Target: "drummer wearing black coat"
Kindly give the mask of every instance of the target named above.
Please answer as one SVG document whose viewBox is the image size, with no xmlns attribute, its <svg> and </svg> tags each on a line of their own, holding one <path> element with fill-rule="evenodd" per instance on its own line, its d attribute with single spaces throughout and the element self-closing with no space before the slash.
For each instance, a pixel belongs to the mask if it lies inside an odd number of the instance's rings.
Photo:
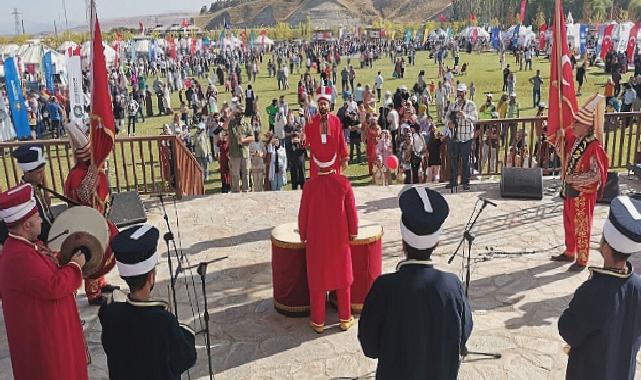
<svg viewBox="0 0 641 380">
<path fill-rule="evenodd" d="M 399 263 L 396 272 L 380 276 L 373 285 L 365 301 L 359 323 L 358 335 L 364 354 L 368 357 L 378 359 L 376 379 L 424 380 L 429 379 L 457 379 L 460 362 L 460 358 L 473 327 L 471 311 L 460 281 L 452 274 L 435 269 L 430 261 L 431 254 L 438 244 L 441 228 L 449 213 L 447 202 L 440 193 L 432 191 L 424 187 L 412 187 L 401 194 L 399 204 L 402 212 L 401 227 L 403 247 L 408 259 Z"/>
<path fill-rule="evenodd" d="M 130 289 L 128 296 L 118 291 L 113 293 L 113 300 L 100 308 L 99 317 L 102 327 L 102 344 L 107 357 L 110 380 L 179 380 L 182 374 L 196 363 L 195 335 L 193 331 L 186 326 L 179 324 L 175 316 L 167 310 L 166 302 L 150 300 L 151 291 L 155 282 L 155 266 L 159 260 L 156 251 L 159 231 L 150 225 L 132 227 L 119 233 L 113 240 L 112 245 L 120 275 L 127 283 Z"/>
</svg>

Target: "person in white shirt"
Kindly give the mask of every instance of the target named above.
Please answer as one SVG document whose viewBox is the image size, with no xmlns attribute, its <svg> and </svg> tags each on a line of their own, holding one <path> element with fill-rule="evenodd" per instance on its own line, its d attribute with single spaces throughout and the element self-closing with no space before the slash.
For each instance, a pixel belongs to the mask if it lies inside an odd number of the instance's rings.
<svg viewBox="0 0 641 380">
<path fill-rule="evenodd" d="M 393 103 L 389 103 L 388 106 L 390 110 L 389 111 L 387 117 L 388 126 L 391 133 L 392 145 L 393 153 L 397 155 L 397 144 L 399 124 L 399 116 L 398 111 L 394 108 Z"/>
<path fill-rule="evenodd" d="M 359 105 L 363 103 L 364 95 L 364 89 L 361 84 L 362 83 L 358 83 L 354 91 L 353 97 L 355 102 Z"/>
<path fill-rule="evenodd" d="M 127 105 L 128 123 L 127 130 L 128 128 L 128 135 L 132 135 L 132 125 L 133 127 L 133 135 L 135 135 L 135 130 L 137 118 L 137 114 L 139 109 L 139 105 L 137 101 L 132 97 L 129 101 Z"/>
<path fill-rule="evenodd" d="M 265 165 L 263 159 L 266 153 L 264 143 L 260 140 L 259 131 L 254 131 L 254 141 L 249 146 L 249 153 L 251 160 L 251 169 L 250 169 L 252 181 L 252 190 L 255 192 L 260 192 L 264 191 L 264 183 Z"/>
<path fill-rule="evenodd" d="M 285 147 L 281 146 L 278 138 L 274 135 L 272 139 L 272 145 L 270 150 L 271 154 L 271 161 L 270 161 L 268 177 L 271 183 L 271 191 L 280 191 L 283 186 L 287 184 L 287 157 Z"/>
<path fill-rule="evenodd" d="M 380 71 L 379 70 L 375 81 L 375 88 L 376 90 L 378 103 L 379 102 L 381 101 L 382 88 L 383 84 L 384 81 Z"/>
<path fill-rule="evenodd" d="M 451 129 L 451 137 L 448 149 L 450 163 L 450 182 L 445 188 L 450 189 L 457 188 L 459 162 L 461 162 L 462 173 L 461 174 L 461 181 L 464 190 L 470 190 L 470 167 L 471 149 L 474 132 L 474 124 L 478 119 L 477 107 L 473 101 L 464 99 L 467 94 L 467 86 L 462 83 L 457 86 L 457 97 L 455 102 L 451 104 L 447 114 L 448 124 L 448 128 Z"/>
<path fill-rule="evenodd" d="M 445 91 L 441 82 L 439 80 L 438 85 L 438 86 L 435 92 L 435 99 L 434 99 L 437 111 L 437 119 L 439 122 L 444 123 L 443 118 L 444 114 L 443 113 L 443 109 L 445 101 Z"/>
</svg>

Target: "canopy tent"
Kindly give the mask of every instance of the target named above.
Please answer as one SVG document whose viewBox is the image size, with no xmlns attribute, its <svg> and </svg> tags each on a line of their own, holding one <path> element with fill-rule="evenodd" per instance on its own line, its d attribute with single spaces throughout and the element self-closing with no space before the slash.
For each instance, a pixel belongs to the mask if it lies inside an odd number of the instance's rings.
<svg viewBox="0 0 641 380">
<path fill-rule="evenodd" d="M 148 54 L 151 48 L 151 41 L 146 39 L 140 39 L 142 40 L 138 40 L 132 41 L 133 47 L 134 50 L 136 54 Z"/>
<path fill-rule="evenodd" d="M 66 55 L 70 47 L 73 51 L 74 50 L 78 47 L 78 44 L 72 41 L 64 41 L 56 50 L 61 53 Z"/>
<path fill-rule="evenodd" d="M 526 46 L 532 41 L 537 41 L 537 35 L 532 30 L 532 26 L 527 27 L 523 25 L 513 25 L 504 32 L 502 34 L 501 38 L 504 46 L 508 46 L 511 43 L 516 42 L 517 46 L 522 47 Z M 518 32 L 518 35 L 514 35 Z"/>
<path fill-rule="evenodd" d="M 0 46 L 0 55 L 7 56 L 15 56 L 19 49 L 19 45 L 11 44 L 6 45 Z"/>
<path fill-rule="evenodd" d="M 43 56 L 44 54 L 44 50 L 42 45 L 36 44 L 38 45 L 22 45 L 18 51 L 16 55 L 20 56 L 22 64 L 30 64 L 41 65 Z"/>
<path fill-rule="evenodd" d="M 254 45 L 262 46 L 266 47 L 273 46 L 275 42 L 265 35 L 259 35 L 254 41 Z"/>
<path fill-rule="evenodd" d="M 472 37 L 475 33 L 479 39 L 483 38 L 488 39 L 490 38 L 490 34 L 484 29 L 479 27 L 467 27 L 459 34 L 460 36 L 468 39 Z"/>
<path fill-rule="evenodd" d="M 91 57 L 91 41 L 88 41 L 82 44 L 81 51 L 81 55 L 82 61 L 84 66 L 89 66 Z M 105 43 L 103 41 L 104 52 L 106 63 L 108 67 L 113 67 L 115 61 L 116 55 L 116 51 Z"/>
<path fill-rule="evenodd" d="M 431 40 L 439 38 L 444 38 L 447 36 L 447 32 L 444 30 L 439 28 L 430 32 L 427 38 Z"/>
</svg>

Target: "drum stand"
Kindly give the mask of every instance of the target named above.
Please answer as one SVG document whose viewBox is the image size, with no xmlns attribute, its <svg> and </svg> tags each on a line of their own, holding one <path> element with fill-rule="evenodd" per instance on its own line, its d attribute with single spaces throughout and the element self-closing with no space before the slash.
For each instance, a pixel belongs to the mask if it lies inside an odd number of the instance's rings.
<svg viewBox="0 0 641 380">
<path fill-rule="evenodd" d="M 471 215 L 463 235 L 463 237 L 456 250 L 448 260 L 448 264 L 450 265 L 461 249 L 462 254 L 462 258 L 466 265 L 464 276 L 465 288 L 465 295 L 469 298 L 469 288 L 471 276 L 472 252 L 472 247 L 475 237 L 471 232 L 471 231 L 481 214 L 490 202 L 482 198 L 479 201 L 483 203 L 477 212 L 475 208 Z M 461 356 L 474 355 L 484 356 L 496 359 L 503 357 L 500 353 L 491 353 L 470 351 L 465 347 L 461 351 Z M 468 243 L 467 255 L 464 243 Z"/>
</svg>

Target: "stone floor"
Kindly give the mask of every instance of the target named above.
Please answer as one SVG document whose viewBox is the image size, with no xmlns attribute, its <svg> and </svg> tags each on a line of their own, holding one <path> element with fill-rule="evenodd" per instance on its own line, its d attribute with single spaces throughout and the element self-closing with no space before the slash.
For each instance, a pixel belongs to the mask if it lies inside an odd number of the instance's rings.
<svg viewBox="0 0 641 380">
<path fill-rule="evenodd" d="M 214 367 L 217 379 L 365 379 L 374 377 L 375 361 L 363 357 L 356 336 L 357 328 L 342 333 L 335 324 L 324 335 L 317 335 L 308 328 L 306 318 L 290 319 L 275 313 L 272 302 L 270 232 L 275 225 L 296 220 L 301 192 L 218 195 L 167 204 L 167 211 L 174 233 L 190 264 L 227 256 L 223 261 L 208 265 L 207 285 Z M 567 267 L 549 261 L 548 257 L 563 250 L 562 203 L 549 193 L 542 201 L 501 199 L 497 191 L 497 183 L 474 184 L 470 193 L 444 193 L 452 209 L 435 260 L 437 267 L 460 275 L 462 262 L 459 256 L 448 266 L 447 259 L 459 243 L 464 227 L 480 195 L 497 202 L 499 207 L 488 207 L 477 223 L 474 257 L 485 254 L 489 248 L 509 255 L 495 254 L 492 260 L 474 262 L 471 275 L 470 296 L 474 312 L 475 327 L 468 346 L 469 350 L 501 352 L 503 358 L 496 360 L 469 356 L 461 367 L 460 379 L 563 379 L 567 359 L 556 326 L 557 318 L 567 305 L 574 291 L 588 276 L 588 272 L 578 273 L 567 272 Z M 382 224 L 384 228 L 383 245 L 383 272 L 392 272 L 401 257 L 397 198 L 401 186 L 381 187 L 370 186 L 355 188 L 359 217 Z M 93 362 L 90 366 L 90 379 L 107 379 L 106 360 L 100 342 L 100 328 L 95 308 L 89 307 L 81 292 L 78 301 Z M 179 318 L 200 329 L 200 321 L 193 319 L 187 293 L 196 290 L 200 313 L 203 309 L 199 277 L 187 271 L 178 278 Z M 192 379 L 208 379 L 204 337 L 202 333 L 197 339 L 198 363 L 190 373 Z M 164 243 L 160 243 L 163 261 L 158 267 L 156 296 L 166 298 L 168 291 L 168 273 Z M 0 335 L 0 379 L 11 379 L 9 352 L 3 326 Z M 146 203 L 149 221 L 165 232 L 166 228 L 157 199 L 149 199 Z M 594 249 L 598 241 L 607 207 L 597 206 L 592 242 Z M 639 188 L 639 182 L 622 177 L 623 189 Z M 594 266 L 602 263 L 599 254 L 595 250 L 589 260 Z M 111 282 L 124 285 L 114 270 L 109 276 Z M 336 312 L 329 310 L 328 322 L 337 320 Z M 636 258 L 636 267 L 641 266 L 641 259 Z"/>
</svg>

